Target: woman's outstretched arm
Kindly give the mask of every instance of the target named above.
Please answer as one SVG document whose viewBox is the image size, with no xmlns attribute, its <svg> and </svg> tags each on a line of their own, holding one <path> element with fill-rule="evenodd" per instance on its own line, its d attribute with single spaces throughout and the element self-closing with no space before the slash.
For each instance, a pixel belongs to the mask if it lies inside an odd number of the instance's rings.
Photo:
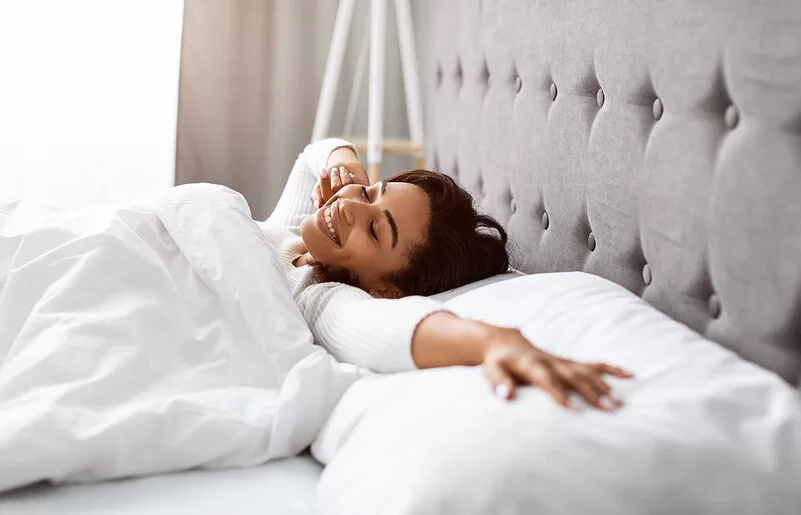
<svg viewBox="0 0 801 515">
<path fill-rule="evenodd" d="M 619 406 L 620 402 L 611 395 L 610 387 L 602 378 L 606 374 L 622 378 L 633 377 L 629 372 L 601 363 L 582 363 L 558 357 L 536 348 L 517 329 L 500 327 L 461 318 L 448 312 L 441 311 L 430 314 L 417 327 L 412 338 L 411 355 L 418 368 L 432 368 L 457 365 L 484 365 L 484 373 L 499 396 L 509 399 L 514 397 L 516 386 L 521 384 L 535 386 L 543 389 L 560 405 L 568 407 L 569 393 L 575 392 L 596 408 L 608 410 Z"/>
<path fill-rule="evenodd" d="M 569 392 L 576 392 L 592 405 L 602 409 L 612 409 L 618 405 L 602 377 L 607 374 L 623 378 L 632 377 L 626 371 L 601 363 L 580 363 L 555 356 L 535 347 L 517 329 L 497 326 L 461 318 L 447 311 L 443 303 L 424 297 L 406 297 L 397 300 L 372 298 L 363 290 L 342 284 L 324 283 L 310 286 L 301 294 L 299 305 L 310 325 L 316 341 L 341 361 L 356 364 L 378 372 L 399 372 L 421 368 L 484 365 L 484 372 L 491 385 L 501 397 L 512 399 L 518 385 L 530 385 L 542 388 L 560 405 L 568 407 Z"/>
</svg>

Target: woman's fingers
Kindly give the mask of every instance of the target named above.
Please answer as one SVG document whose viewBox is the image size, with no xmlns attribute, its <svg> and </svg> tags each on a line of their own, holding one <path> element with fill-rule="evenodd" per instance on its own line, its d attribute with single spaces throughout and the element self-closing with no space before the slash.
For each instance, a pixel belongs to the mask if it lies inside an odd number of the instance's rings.
<svg viewBox="0 0 801 515">
<path fill-rule="evenodd" d="M 321 198 L 320 196 L 321 205 L 328 201 L 333 194 L 331 186 L 330 175 L 328 170 L 325 168 L 321 174 L 319 183 Z"/>
<path fill-rule="evenodd" d="M 528 363 L 524 363 L 516 362 L 517 366 L 514 372 L 521 379 L 527 383 L 540 388 L 550 395 L 557 404 L 569 409 L 569 393 L 566 385 L 544 361 L 535 360 Z"/>
<path fill-rule="evenodd" d="M 587 382 L 589 382 L 602 397 L 611 395 L 611 387 L 604 381 L 602 372 L 590 365 L 583 363 L 571 361 L 566 361 L 571 367 L 575 368 L 580 375 L 584 377 Z"/>
<path fill-rule="evenodd" d="M 320 207 L 323 203 L 321 189 L 320 185 L 320 181 L 318 181 L 314 188 L 314 189 L 310 197 L 311 202 L 316 209 Z"/>
<path fill-rule="evenodd" d="M 603 363 L 596 363 L 591 365 L 594 368 L 601 374 L 606 374 L 625 379 L 633 378 L 635 375 L 623 369 L 616 367 Z"/>
<path fill-rule="evenodd" d="M 353 183 L 353 177 L 350 173 L 345 166 L 339 166 L 340 181 L 343 187 Z"/>
<path fill-rule="evenodd" d="M 604 409 L 609 410 L 615 409 L 621 406 L 622 404 L 617 398 L 612 395 L 610 386 L 603 380 L 601 376 L 593 373 L 585 375 L 586 380 L 595 390 L 598 393 L 600 406 Z"/>
<path fill-rule="evenodd" d="M 603 397 L 607 397 L 612 398 L 611 393 L 611 388 L 604 380 L 601 374 L 596 373 L 591 369 L 584 369 L 584 375 L 587 381 L 592 384 L 596 391 Z"/>
<path fill-rule="evenodd" d="M 603 409 L 601 402 L 602 394 L 596 390 L 595 386 L 587 375 L 580 373 L 576 366 L 564 361 L 560 361 L 553 364 L 554 370 L 561 380 L 588 402 L 591 405 L 596 408 Z"/>
<path fill-rule="evenodd" d="M 615 397 L 612 393 L 611 387 L 603 379 L 602 373 L 595 365 L 591 365 L 570 361 L 564 361 L 561 366 L 567 367 L 575 373 L 573 382 L 576 382 L 574 389 L 591 404 L 596 407 L 606 410 L 613 410 L 622 406 L 622 402 Z M 590 398 L 587 397 L 590 388 L 594 390 L 594 394 L 590 393 Z M 566 374 L 571 375 L 571 372 L 565 372 Z M 597 404 L 594 402 L 597 397 Z"/>
<path fill-rule="evenodd" d="M 532 346 L 528 340 L 522 340 L 513 333 L 503 332 L 504 336 L 511 339 L 496 341 L 484 358 L 484 373 L 499 396 L 509 399 L 514 397 L 515 385 L 527 384 L 540 388 L 553 398 L 556 403 L 568 409 L 573 409 L 570 404 L 570 395 L 574 392 L 583 398 L 587 403 L 596 408 L 609 411 L 617 408 L 622 404 L 613 397 L 610 386 L 604 379 L 604 374 L 610 374 L 624 378 L 633 377 L 629 372 L 601 363 L 582 363 L 558 357 L 542 351 Z"/>
<path fill-rule="evenodd" d="M 337 165 L 335 166 L 323 168 L 320 174 L 320 178 L 314 191 L 310 196 L 310 200 L 317 209 L 324 204 L 336 193 L 345 186 L 356 182 L 354 176 L 345 165 Z"/>
<path fill-rule="evenodd" d="M 332 194 L 336 193 L 342 186 L 341 179 L 341 175 L 339 171 L 339 168 L 335 166 L 329 170 L 330 174 L 330 183 Z"/>
<path fill-rule="evenodd" d="M 516 388 L 516 382 L 512 376 L 502 367 L 500 362 L 495 361 L 486 364 L 484 367 L 484 375 L 490 383 L 496 395 L 505 400 L 511 400 L 514 396 Z"/>
</svg>

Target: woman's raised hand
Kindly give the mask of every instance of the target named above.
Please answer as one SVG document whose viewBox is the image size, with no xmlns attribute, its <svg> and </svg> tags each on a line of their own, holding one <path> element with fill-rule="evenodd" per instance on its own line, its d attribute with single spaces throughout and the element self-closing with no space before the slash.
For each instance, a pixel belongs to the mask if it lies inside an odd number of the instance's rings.
<svg viewBox="0 0 801 515">
<path fill-rule="evenodd" d="M 350 184 L 358 184 L 366 186 L 370 185 L 367 173 L 363 165 L 356 159 L 350 159 L 348 160 L 338 161 L 332 162 L 329 159 L 329 165 L 322 169 L 318 181 L 310 198 L 313 205 L 318 208 L 324 204 L 343 187 Z"/>
</svg>

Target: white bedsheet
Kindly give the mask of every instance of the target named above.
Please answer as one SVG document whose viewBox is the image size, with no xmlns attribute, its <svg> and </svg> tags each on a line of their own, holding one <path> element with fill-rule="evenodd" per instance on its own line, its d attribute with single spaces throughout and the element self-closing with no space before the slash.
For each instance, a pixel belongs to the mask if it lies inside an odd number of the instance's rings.
<svg viewBox="0 0 801 515">
<path fill-rule="evenodd" d="M 240 195 L 221 186 L 190 185 L 174 188 L 154 200 L 130 207 L 100 206 L 64 212 L 18 202 L 0 206 L 0 491 L 41 480 L 82 482 L 203 467 L 247 466 L 298 453 L 311 442 L 342 393 L 357 378 L 356 368 L 336 363 L 323 349 L 312 344 L 312 336 L 290 294 L 281 268 Z"/>
<path fill-rule="evenodd" d="M 316 513 L 316 489 L 322 466 L 305 453 L 299 457 L 277 460 L 255 467 L 220 470 L 194 470 L 162 475 L 90 484 L 64 485 L 57 486 L 37 485 L 12 491 L 0 496 L 0 514 L 5 515 L 243 515 L 312 515 Z"/>
</svg>

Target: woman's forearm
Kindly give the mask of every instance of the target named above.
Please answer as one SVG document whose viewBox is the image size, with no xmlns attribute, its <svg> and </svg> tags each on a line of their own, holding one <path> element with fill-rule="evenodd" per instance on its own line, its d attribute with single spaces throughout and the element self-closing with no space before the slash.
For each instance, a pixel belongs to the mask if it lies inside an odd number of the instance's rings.
<svg viewBox="0 0 801 515">
<path fill-rule="evenodd" d="M 499 328 L 478 322 L 464 319 L 447 312 L 436 312 L 425 318 L 417 327 L 413 336 L 411 349 L 412 357 L 418 368 L 432 368 L 450 366 L 472 366 L 481 364 L 484 360 L 494 330 Z"/>
</svg>

